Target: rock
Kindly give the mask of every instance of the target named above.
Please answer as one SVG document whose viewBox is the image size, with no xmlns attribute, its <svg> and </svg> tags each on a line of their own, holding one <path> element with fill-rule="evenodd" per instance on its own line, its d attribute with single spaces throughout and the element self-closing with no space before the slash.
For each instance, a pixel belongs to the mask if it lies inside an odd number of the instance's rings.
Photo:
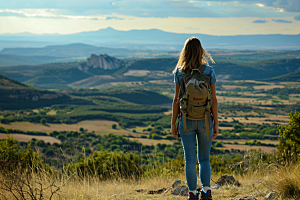
<svg viewBox="0 0 300 200">
<path fill-rule="evenodd" d="M 171 193 L 173 195 L 188 196 L 188 188 L 187 187 L 181 188 L 182 187 L 178 187 L 174 189 Z"/>
<path fill-rule="evenodd" d="M 176 180 L 172 183 L 171 187 L 174 188 L 181 184 L 181 180 L 179 179 L 177 180 Z"/>
<path fill-rule="evenodd" d="M 180 196 L 188 196 L 188 188 L 187 187 L 185 188 L 181 188 Z"/>
<path fill-rule="evenodd" d="M 233 200 L 258 200 L 253 196 L 248 196 L 250 197 L 246 196 L 248 197 L 243 197 L 236 199 L 230 199 Z"/>
<path fill-rule="evenodd" d="M 265 199 L 267 200 L 271 200 L 275 198 L 276 194 L 275 192 L 271 192 L 265 196 Z"/>
<path fill-rule="evenodd" d="M 164 192 L 163 194 L 167 193 L 170 189 L 175 188 L 181 184 L 181 180 L 177 179 L 179 180 L 175 180 L 172 184 L 172 185 L 167 188 Z"/>
<path fill-rule="evenodd" d="M 124 63 L 120 60 L 114 57 L 111 57 L 105 54 L 97 56 L 99 55 L 92 54 L 90 58 L 88 58 L 86 63 L 82 63 L 78 65 L 78 69 L 82 70 L 83 71 L 88 71 L 89 69 L 93 69 L 98 68 L 108 70 L 119 69 L 117 68 L 123 67 Z"/>
<path fill-rule="evenodd" d="M 149 191 L 148 194 L 159 194 L 163 193 L 166 189 L 167 188 L 161 188 L 163 189 Z"/>
<path fill-rule="evenodd" d="M 241 184 L 237 181 L 235 179 L 232 175 L 223 175 L 216 181 L 216 185 L 217 184 L 221 186 L 225 185 L 227 184 L 236 186 L 240 186 Z"/>
<path fill-rule="evenodd" d="M 179 195 L 181 191 L 181 188 L 179 187 L 175 188 L 171 193 L 173 195 Z"/>
<path fill-rule="evenodd" d="M 222 187 L 218 184 L 215 184 L 215 185 L 210 188 L 213 189 L 218 189 Z"/>
</svg>

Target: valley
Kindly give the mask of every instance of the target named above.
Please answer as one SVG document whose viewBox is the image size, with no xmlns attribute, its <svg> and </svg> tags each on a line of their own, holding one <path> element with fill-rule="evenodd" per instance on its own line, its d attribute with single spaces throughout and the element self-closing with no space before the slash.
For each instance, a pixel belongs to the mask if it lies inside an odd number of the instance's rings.
<svg viewBox="0 0 300 200">
<path fill-rule="evenodd" d="M 51 63 L 45 64 L 12 66 L 0 67 L 0 90 L 1 94 L 0 109 L 0 136 L 3 140 L 7 134 L 19 140 L 22 149 L 32 145 L 51 165 L 61 167 L 59 160 L 65 158 L 75 161 L 99 151 L 123 152 L 132 153 L 140 156 L 140 161 L 145 166 L 153 162 L 163 162 L 168 159 L 174 159 L 183 154 L 180 139 L 176 140 L 170 133 L 171 107 L 174 94 L 174 85 L 172 72 L 177 61 L 174 53 L 169 53 L 171 57 L 165 58 L 124 59 L 113 57 L 109 55 L 93 55 L 85 61 Z M 239 159 L 246 153 L 254 150 L 271 155 L 278 151 L 277 147 L 279 144 L 278 125 L 286 125 L 290 119 L 288 113 L 300 109 L 300 87 L 298 70 L 300 66 L 299 51 L 236 51 L 214 50 L 212 54 L 216 63 L 212 65 L 217 75 L 217 97 L 219 104 L 219 134 L 212 146 L 212 159 L 217 159 L 221 156 Z M 280 55 L 289 55 L 286 59 Z M 153 158 L 153 152 L 158 155 Z"/>
</svg>

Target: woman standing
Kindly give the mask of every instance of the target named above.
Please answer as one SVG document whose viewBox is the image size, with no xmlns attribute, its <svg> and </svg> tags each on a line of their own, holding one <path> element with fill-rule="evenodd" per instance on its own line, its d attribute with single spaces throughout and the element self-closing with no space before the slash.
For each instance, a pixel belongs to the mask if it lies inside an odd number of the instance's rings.
<svg viewBox="0 0 300 200">
<path fill-rule="evenodd" d="M 212 67 L 208 66 L 208 62 L 205 57 L 206 54 L 214 64 L 214 62 L 210 55 L 204 50 L 199 39 L 194 37 L 191 37 L 186 41 L 181 53 L 177 64 L 174 70 L 175 93 L 173 101 L 172 113 L 171 130 L 172 135 L 176 138 L 178 138 L 177 133 L 176 120 L 180 111 L 179 100 L 179 94 L 181 79 L 192 72 L 192 70 L 200 67 L 201 65 L 206 64 L 204 72 L 210 79 L 210 85 L 212 100 L 211 112 L 213 119 L 210 118 L 210 127 L 205 127 L 205 120 L 194 120 L 186 119 L 186 131 L 184 131 L 183 118 L 180 119 L 178 129 L 181 138 L 184 151 L 185 161 L 185 173 L 189 191 L 189 195 L 188 199 L 199 199 L 199 194 L 197 190 L 197 181 L 196 162 L 197 158 L 195 146 L 197 140 L 198 163 L 199 161 L 200 180 L 202 185 L 201 196 L 201 200 L 210 200 L 212 199 L 210 187 L 211 172 L 210 163 L 210 152 L 212 140 L 216 138 L 218 134 L 218 104 L 216 96 L 216 78 L 215 73 Z M 210 129 L 208 137 L 207 136 L 206 128 Z"/>
</svg>

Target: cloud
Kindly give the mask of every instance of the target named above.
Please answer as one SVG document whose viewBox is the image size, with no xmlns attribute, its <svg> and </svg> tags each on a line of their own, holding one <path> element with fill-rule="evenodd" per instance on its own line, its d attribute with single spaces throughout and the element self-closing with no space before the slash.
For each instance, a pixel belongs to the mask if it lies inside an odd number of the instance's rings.
<svg viewBox="0 0 300 200">
<path fill-rule="evenodd" d="M 299 16 L 295 16 L 294 19 L 296 20 L 300 20 L 300 14 Z"/>
<path fill-rule="evenodd" d="M 269 21 L 266 20 L 256 20 L 251 23 L 265 23 Z"/>
<path fill-rule="evenodd" d="M 273 19 L 271 20 L 277 23 L 292 23 L 292 21 L 290 21 L 282 19 Z"/>
<path fill-rule="evenodd" d="M 64 15 L 83 15 L 109 15 L 120 16 L 151 17 L 163 18 L 170 17 L 280 17 L 276 11 L 276 10 L 265 8 L 265 6 L 274 7 L 276 2 L 279 1 L 296 1 L 294 0 L 238 0 L 234 1 L 228 0 L 193 0 L 189 1 L 185 0 L 125 0 L 88 0 L 84 1 L 64 0 L 65 1 L 57 0 L 46 1 L 36 0 L 10 0 L 1 2 L 1 8 L 20 9 L 33 9 L 52 8 L 52 9 L 69 11 L 70 13 Z M 282 3 L 276 3 L 279 5 L 285 5 Z M 262 7 L 257 8 L 258 4 Z"/>
<path fill-rule="evenodd" d="M 233 1 L 245 4 L 252 4 L 256 5 L 260 7 L 270 7 L 275 9 L 279 12 L 285 12 L 283 11 L 292 12 L 300 12 L 300 1 L 298 0 L 194 0 L 197 1 L 206 1 L 215 2 L 213 1 L 220 2 L 229 2 Z"/>
<path fill-rule="evenodd" d="M 75 16 L 95 18 L 95 16 L 117 16 L 121 20 L 123 16 L 144 17 L 144 18 L 153 17 L 159 18 L 176 17 L 186 17 L 190 18 L 207 17 L 251 17 L 266 18 L 264 17 L 278 18 L 287 17 L 287 14 L 281 12 L 286 11 L 300 12 L 300 0 L 216 0 L 150 0 L 88 0 L 84 1 L 64 0 L 63 1 L 59 0 L 43 1 L 39 0 L 10 0 L 1 2 L 0 8 L 8 8 L 12 10 L 39 9 L 49 8 L 64 12 L 55 13 L 56 15 L 60 14 L 65 16 L 58 16 L 65 18 Z M 117 18 L 104 17 L 104 19 L 109 20 L 113 19 L 117 20 Z M 45 16 L 38 15 L 30 17 L 52 17 L 50 16 Z M 12 13 L 9 15 L 17 15 L 17 13 Z M 47 14 L 52 13 L 54 12 L 48 12 Z"/>
<path fill-rule="evenodd" d="M 118 20 L 125 20 L 125 18 L 121 18 L 112 16 L 108 16 L 107 18 L 106 16 L 106 20 L 113 20 L 111 19 Z"/>
<path fill-rule="evenodd" d="M 60 10 L 54 9 L 0 9 L 0 15 L 3 16 L 15 16 L 22 17 L 39 18 L 43 18 L 62 19 L 82 19 L 95 20 L 106 19 L 103 17 L 95 16 L 89 15 L 91 16 L 79 15 L 72 15 L 62 14 L 61 15 Z"/>
</svg>

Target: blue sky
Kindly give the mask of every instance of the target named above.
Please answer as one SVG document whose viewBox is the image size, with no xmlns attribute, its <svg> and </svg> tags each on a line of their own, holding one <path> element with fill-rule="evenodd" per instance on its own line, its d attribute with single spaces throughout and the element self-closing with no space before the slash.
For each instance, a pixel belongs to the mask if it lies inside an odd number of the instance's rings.
<svg viewBox="0 0 300 200">
<path fill-rule="evenodd" d="M 242 0 L 238 1 L 222 0 L 212 0 L 208 1 L 196 0 L 187 1 L 185 0 L 130 0 L 87 0 L 83 1 L 65 0 L 0 0 L 0 33 L 18 33 L 22 32 L 45 33 L 55 33 L 66 34 L 87 31 L 97 30 L 109 27 L 119 30 L 144 29 L 150 29 L 155 28 L 170 32 L 185 33 L 201 33 L 215 35 L 272 34 L 300 34 L 300 0 Z"/>
</svg>

